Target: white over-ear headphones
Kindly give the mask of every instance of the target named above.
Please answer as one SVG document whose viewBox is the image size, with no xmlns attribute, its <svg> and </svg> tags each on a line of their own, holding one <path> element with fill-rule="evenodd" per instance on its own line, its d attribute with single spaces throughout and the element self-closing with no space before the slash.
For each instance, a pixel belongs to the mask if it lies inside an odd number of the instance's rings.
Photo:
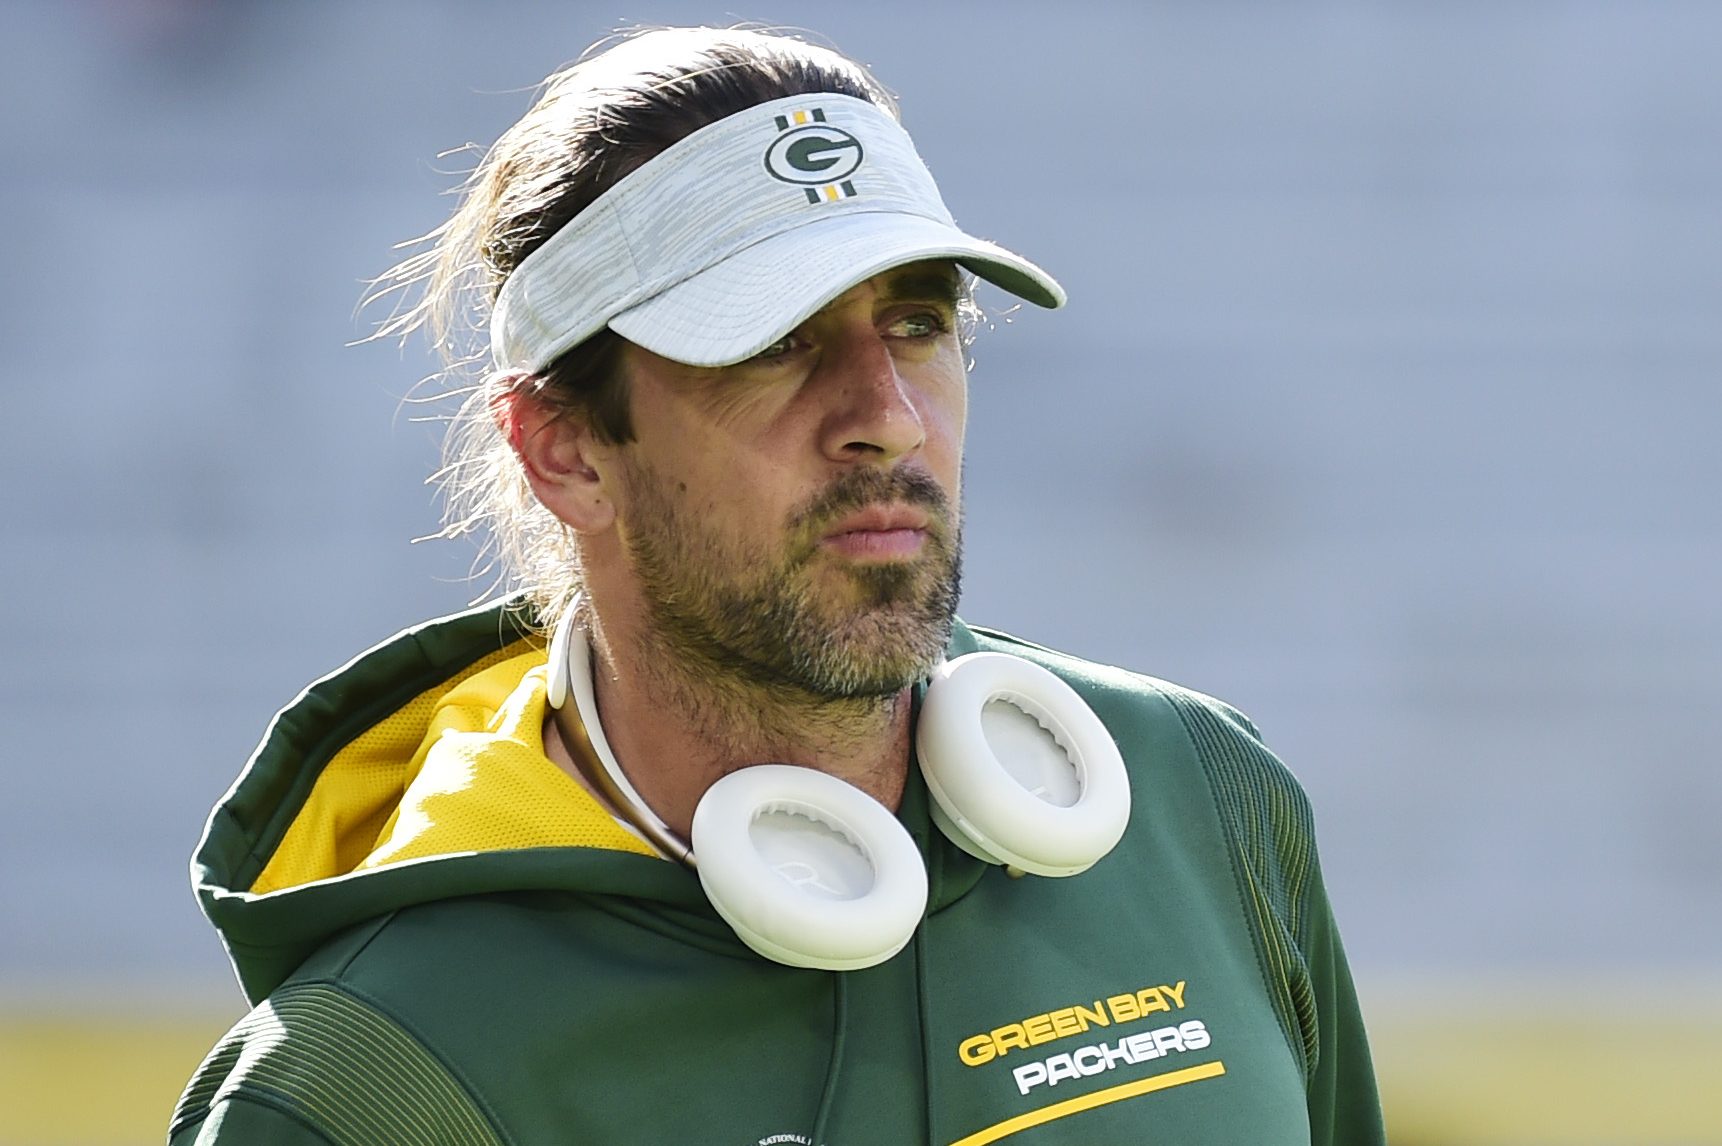
<svg viewBox="0 0 1722 1146">
<path fill-rule="evenodd" d="M 618 764 L 598 721 L 589 646 L 571 608 L 556 630 L 550 647 L 547 699 L 570 745 L 587 740 L 599 765 L 588 778 L 643 837 L 666 855 L 695 869 L 711 904 L 751 949 L 780 963 L 834 970 L 856 970 L 888 960 L 907 943 L 924 914 L 928 882 L 918 849 L 902 824 L 876 800 L 846 782 L 811 768 L 772 763 L 747 767 L 721 778 L 703 794 L 692 819 L 691 843 L 681 841 L 643 801 Z M 1130 809 L 1129 780 L 1117 748 L 1103 724 L 1068 684 L 1041 666 L 1006 654 L 982 652 L 943 662 L 930 678 L 916 726 L 916 748 L 937 825 L 959 847 L 985 861 L 1050 877 L 1078 874 L 1108 853 L 1123 835 Z M 564 707 L 572 697 L 580 726 L 572 728 Z"/>
</svg>

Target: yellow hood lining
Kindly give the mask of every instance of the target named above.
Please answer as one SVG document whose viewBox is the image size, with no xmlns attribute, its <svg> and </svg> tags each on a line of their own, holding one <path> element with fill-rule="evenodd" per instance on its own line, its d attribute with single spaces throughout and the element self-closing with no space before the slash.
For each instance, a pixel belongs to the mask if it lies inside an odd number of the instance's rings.
<svg viewBox="0 0 1722 1146">
<path fill-rule="evenodd" d="M 545 756 L 542 735 L 545 707 L 545 652 L 523 640 L 479 661 L 460 677 L 432 687 L 354 739 L 327 763 L 305 803 L 249 891 L 264 894 L 343 874 L 430 856 L 533 847 L 596 847 L 654 855 L 653 849 L 619 823 L 583 788 Z"/>
</svg>

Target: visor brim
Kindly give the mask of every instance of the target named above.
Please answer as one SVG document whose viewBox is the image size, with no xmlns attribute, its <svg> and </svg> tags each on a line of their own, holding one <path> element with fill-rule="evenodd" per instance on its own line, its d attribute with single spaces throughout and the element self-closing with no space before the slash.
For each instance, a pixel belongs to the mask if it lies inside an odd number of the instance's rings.
<svg viewBox="0 0 1722 1146">
<path fill-rule="evenodd" d="M 607 325 L 618 334 L 660 356 L 689 365 L 715 367 L 735 364 L 760 352 L 849 289 L 892 268 L 919 261 L 948 259 L 1017 297 L 1049 309 L 1064 305 L 1066 293 L 1048 273 L 1012 252 L 939 221 L 916 215 L 882 212 L 858 212 L 831 217 L 770 236 L 613 317 Z"/>
</svg>

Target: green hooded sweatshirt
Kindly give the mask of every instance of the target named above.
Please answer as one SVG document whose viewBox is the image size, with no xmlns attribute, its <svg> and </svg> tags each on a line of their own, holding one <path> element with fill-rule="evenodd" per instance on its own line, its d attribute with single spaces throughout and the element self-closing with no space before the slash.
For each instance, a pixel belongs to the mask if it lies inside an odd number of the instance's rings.
<svg viewBox="0 0 1722 1146">
<path fill-rule="evenodd" d="M 958 623 L 948 653 L 1000 650 L 1040 663 L 1070 683 L 1111 730 L 1132 777 L 1132 820 L 1120 845 L 1088 871 L 1068 879 L 1015 878 L 962 852 L 933 826 L 917 768 L 898 814 L 926 858 L 930 893 L 924 921 L 903 951 L 873 968 L 839 973 L 778 965 L 745 948 L 707 903 L 694 873 L 655 855 L 544 755 L 545 653 L 516 604 L 505 603 L 431 622 L 389 640 L 308 689 L 278 716 L 240 777 L 214 810 L 191 867 L 197 896 L 222 937 L 252 1009 L 213 1050 L 185 1089 L 168 1130 L 171 1146 L 218 1143 L 342 1144 L 700 1144 L 704 1146 L 1036 1146 L 1144 1142 L 1233 1146 L 1374 1146 L 1385 1141 L 1359 1009 L 1317 866 L 1308 800 L 1235 710 L 1185 689 Z"/>
</svg>

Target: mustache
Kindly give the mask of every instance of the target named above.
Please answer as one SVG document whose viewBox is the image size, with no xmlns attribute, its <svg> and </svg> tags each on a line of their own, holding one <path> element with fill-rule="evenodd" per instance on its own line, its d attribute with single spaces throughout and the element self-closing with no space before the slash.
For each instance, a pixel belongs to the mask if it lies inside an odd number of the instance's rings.
<svg viewBox="0 0 1722 1146">
<path fill-rule="evenodd" d="M 950 508 L 949 497 L 935 479 L 923 470 L 903 468 L 890 470 L 865 468 L 848 471 L 791 516 L 790 525 L 798 533 L 808 537 L 821 525 L 843 514 L 881 503 L 903 503 L 928 509 L 934 534 L 942 537 L 948 528 Z"/>
</svg>

